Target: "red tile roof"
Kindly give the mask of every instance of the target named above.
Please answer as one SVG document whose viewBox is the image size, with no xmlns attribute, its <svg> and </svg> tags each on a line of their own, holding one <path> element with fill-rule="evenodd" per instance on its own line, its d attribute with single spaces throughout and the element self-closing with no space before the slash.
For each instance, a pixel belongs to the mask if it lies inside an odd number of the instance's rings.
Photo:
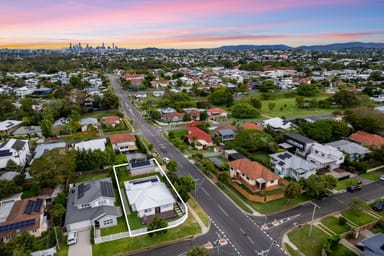
<svg viewBox="0 0 384 256">
<path fill-rule="evenodd" d="M 197 127 L 188 127 L 188 132 L 187 137 L 189 140 L 193 140 L 195 139 L 199 140 L 203 140 L 207 142 L 207 143 L 211 143 L 212 141 L 212 139 L 210 135 L 204 131 Z"/>
<path fill-rule="evenodd" d="M 135 136 L 130 134 L 113 134 L 109 137 L 112 145 L 114 144 L 126 142 L 135 142 L 136 140 Z"/>
<path fill-rule="evenodd" d="M 103 117 L 102 120 L 103 123 L 107 125 L 111 125 L 115 124 L 122 119 L 118 116 L 106 116 L 108 117 Z"/>
<path fill-rule="evenodd" d="M 211 108 L 207 110 L 207 112 L 212 114 L 223 113 L 227 113 L 227 111 L 223 109 L 219 108 Z"/>
<path fill-rule="evenodd" d="M 228 162 L 228 164 L 232 169 L 241 171 L 244 174 L 249 178 L 253 180 L 255 180 L 259 178 L 262 178 L 268 182 L 274 180 L 278 180 L 280 177 L 264 166 L 257 162 L 249 160 L 250 159 L 244 158 Z"/>
<path fill-rule="evenodd" d="M 260 125 L 253 123 L 246 123 L 239 126 L 242 127 L 240 128 L 247 129 L 262 130 L 263 130 L 263 127 Z"/>
<path fill-rule="evenodd" d="M 383 144 L 384 146 L 384 139 L 383 137 L 376 134 L 373 134 L 362 131 L 357 131 L 349 136 L 349 140 L 357 142 L 357 143 L 369 146 L 376 148 L 380 148 Z"/>
</svg>

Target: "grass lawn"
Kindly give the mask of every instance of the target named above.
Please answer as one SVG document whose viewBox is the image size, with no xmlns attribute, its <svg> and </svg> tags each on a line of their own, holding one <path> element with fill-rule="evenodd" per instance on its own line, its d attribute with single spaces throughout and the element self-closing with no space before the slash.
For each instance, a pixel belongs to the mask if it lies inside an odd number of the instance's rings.
<svg viewBox="0 0 384 256">
<path fill-rule="evenodd" d="M 107 111 L 101 111 L 93 112 L 82 115 L 82 117 L 80 118 L 93 117 L 98 119 L 102 119 L 100 118 L 107 116 L 112 116 L 116 115 L 117 111 L 115 110 L 109 110 Z"/>
<path fill-rule="evenodd" d="M 378 178 L 382 175 L 384 175 L 384 167 L 383 169 L 379 169 L 375 171 L 367 173 L 366 173 L 359 175 L 367 179 L 373 180 L 375 181 L 380 179 Z"/>
<path fill-rule="evenodd" d="M 302 252 L 307 256 L 316 256 L 321 255 L 321 251 L 323 242 L 325 241 L 328 236 L 314 225 L 312 228 L 311 236 L 309 238 L 309 233 L 310 225 L 306 225 L 304 226 L 296 229 L 287 234 L 289 238 L 299 249 Z"/>
<path fill-rule="evenodd" d="M 147 225 L 143 225 L 141 222 L 141 219 L 137 216 L 137 212 L 132 212 L 131 210 L 131 214 L 128 215 L 128 219 L 130 228 L 131 230 L 138 229 L 145 227 Z"/>
<path fill-rule="evenodd" d="M 114 163 L 115 165 L 120 164 L 127 163 L 127 158 L 125 154 L 116 154 L 116 157 Z"/>
<path fill-rule="evenodd" d="M 355 215 L 353 211 L 349 210 L 347 210 L 342 212 L 342 215 L 349 220 L 359 226 L 367 224 L 377 219 L 372 216 L 364 212 L 361 213 L 360 216 Z"/>
<path fill-rule="evenodd" d="M 105 236 L 109 235 L 123 232 L 127 232 L 128 230 L 124 217 L 120 217 L 116 220 L 118 220 L 118 224 L 115 226 L 110 227 L 101 229 L 101 236 Z"/>
<path fill-rule="evenodd" d="M 250 159 L 258 162 L 261 163 L 267 167 L 271 166 L 270 165 L 270 158 L 268 154 L 263 152 L 258 152 L 254 153 L 249 153 L 247 154 Z"/>
<path fill-rule="evenodd" d="M 230 197 L 233 202 L 239 207 L 243 210 L 248 213 L 252 213 L 252 212 L 243 202 L 240 198 L 241 198 L 244 200 L 245 200 L 243 197 L 232 189 L 227 186 L 220 186 L 220 189 L 229 197 Z"/>
<path fill-rule="evenodd" d="M 191 196 L 188 201 L 188 207 L 192 208 L 197 214 L 202 222 L 204 223 L 204 225 L 208 227 L 208 226 L 210 222 L 208 218 L 208 216 L 201 207 L 192 196 Z"/>
<path fill-rule="evenodd" d="M 183 136 L 187 135 L 187 133 L 188 133 L 186 129 L 179 129 L 177 130 L 173 130 L 175 137 L 181 138 Z"/>
<path fill-rule="evenodd" d="M 293 207 L 299 204 L 307 201 L 311 199 L 311 198 L 305 195 L 302 195 L 298 197 L 293 199 L 289 200 L 285 198 L 275 200 L 270 202 L 262 203 L 252 202 L 248 202 L 254 209 L 260 213 L 265 214 L 269 214 Z"/>
<path fill-rule="evenodd" d="M 333 216 L 329 216 L 321 220 L 321 223 L 328 228 L 338 234 L 341 234 L 350 230 L 351 228 L 348 224 L 342 225 L 339 224 L 339 220 L 338 218 Z"/>
<path fill-rule="evenodd" d="M 341 190 L 345 190 L 346 189 L 348 185 L 356 185 L 358 184 L 358 180 L 351 178 L 349 178 L 344 180 L 338 181 L 338 182 L 335 189 L 339 191 Z"/>
<path fill-rule="evenodd" d="M 169 230 L 165 234 L 155 235 L 152 237 L 145 235 L 137 237 L 130 238 L 126 238 L 104 243 L 96 245 L 93 245 L 93 256 L 102 256 L 115 255 L 130 251 L 162 244 L 163 243 L 172 241 L 198 234 L 201 232 L 200 226 L 198 225 L 196 221 L 193 217 L 189 216 L 186 222 L 180 226 Z"/>
<path fill-rule="evenodd" d="M 292 248 L 292 247 L 287 244 L 284 244 L 284 245 L 286 249 L 289 253 L 289 255 L 293 256 L 297 256 L 301 255 Z"/>
<path fill-rule="evenodd" d="M 318 115 L 325 114 L 329 114 L 333 112 L 338 109 L 321 109 L 315 108 L 301 109 L 296 107 L 296 100 L 295 96 L 290 98 L 279 98 L 271 100 L 262 100 L 261 114 L 273 117 L 281 117 L 283 116 L 287 118 L 292 117 L 303 116 Z M 316 97 L 310 99 L 322 100 L 327 98 L 330 96 L 320 95 Z M 274 103 L 275 107 L 271 110 L 268 107 L 270 103 Z"/>
<path fill-rule="evenodd" d="M 76 177 L 74 177 L 71 181 L 71 183 L 76 183 L 83 182 L 91 180 L 101 179 L 109 177 L 111 177 L 110 171 L 106 171 L 105 173 L 97 173 L 88 175 L 84 175 Z"/>
<path fill-rule="evenodd" d="M 335 256 L 353 256 L 357 255 L 355 253 L 351 251 L 343 245 L 339 243 L 338 245 L 333 248 L 332 255 Z"/>
</svg>

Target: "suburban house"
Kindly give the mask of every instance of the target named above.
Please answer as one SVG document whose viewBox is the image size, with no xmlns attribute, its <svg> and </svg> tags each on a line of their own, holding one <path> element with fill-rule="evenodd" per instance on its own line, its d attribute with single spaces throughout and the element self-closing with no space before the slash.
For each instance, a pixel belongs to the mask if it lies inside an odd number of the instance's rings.
<svg viewBox="0 0 384 256">
<path fill-rule="evenodd" d="M 134 135 L 130 134 L 111 134 L 109 138 L 112 146 L 115 151 L 122 153 L 126 153 L 135 152 L 137 149 L 136 143 L 136 139 Z"/>
<path fill-rule="evenodd" d="M 332 142 L 325 144 L 334 147 L 338 149 L 348 156 L 349 160 L 356 160 L 364 158 L 367 154 L 371 152 L 369 149 L 358 144 L 357 143 L 346 140 L 340 140 Z"/>
<path fill-rule="evenodd" d="M 52 129 L 56 129 L 61 127 L 64 126 L 70 122 L 66 119 L 68 118 L 62 117 L 54 121 L 54 123 L 52 125 Z"/>
<path fill-rule="evenodd" d="M 86 182 L 71 184 L 68 195 L 66 216 L 65 217 L 65 224 L 67 231 L 77 231 L 91 228 L 93 226 L 96 228 L 103 228 L 117 225 L 118 212 L 115 206 L 115 195 L 111 178 L 103 178 L 105 179 L 94 180 Z"/>
<path fill-rule="evenodd" d="M 10 135 L 15 131 L 22 125 L 22 121 L 12 120 L 5 120 L 0 122 L 0 135 Z"/>
<path fill-rule="evenodd" d="M 147 93 L 144 91 L 139 91 L 141 92 L 136 92 L 135 95 L 135 99 L 138 100 L 142 100 L 147 98 Z"/>
<path fill-rule="evenodd" d="M 37 198 L 32 198 L 20 200 L 14 200 L 2 201 L 0 205 L 0 239 L 5 242 L 12 239 L 22 232 L 25 231 L 29 233 L 34 236 L 39 237 L 42 233 L 47 231 L 48 228 L 47 219 L 44 215 L 45 203 L 45 199 L 40 197 L 35 197 Z"/>
<path fill-rule="evenodd" d="M 262 191 L 274 189 L 278 186 L 280 177 L 264 166 L 257 162 L 249 160 L 248 158 L 240 159 L 228 162 L 230 169 L 230 176 L 232 179 L 236 179 L 246 186 L 252 191 L 256 192 L 257 191 Z"/>
<path fill-rule="evenodd" d="M 366 146 L 374 150 L 380 149 L 384 144 L 384 137 L 380 136 L 376 134 L 373 134 L 362 131 L 357 131 L 349 136 L 348 139 L 361 145 Z"/>
<path fill-rule="evenodd" d="M 15 136 L 28 136 L 32 137 L 36 136 L 38 137 L 42 137 L 42 130 L 40 126 L 22 126 L 17 129 L 17 130 L 12 133 Z"/>
<path fill-rule="evenodd" d="M 92 127 L 96 130 L 98 129 L 98 120 L 95 118 L 90 117 L 88 118 L 84 118 L 80 119 L 79 123 L 80 123 L 82 133 L 83 132 L 85 132 L 89 130 L 89 129 L 87 128 Z"/>
<path fill-rule="evenodd" d="M 212 138 L 209 134 L 197 127 L 188 127 L 188 132 L 187 136 L 189 143 L 195 142 L 195 147 L 199 149 L 207 148 L 208 146 L 212 146 L 213 144 Z"/>
<path fill-rule="evenodd" d="M 183 120 L 185 113 L 173 112 L 169 112 L 171 113 L 164 113 L 161 118 L 161 121 L 164 122 L 179 122 L 183 121 Z"/>
<path fill-rule="evenodd" d="M 153 160 L 144 160 L 142 161 L 137 161 L 131 162 L 128 164 L 128 168 L 131 176 L 143 175 L 146 174 L 158 172 L 157 171 L 156 165 L 155 165 Z"/>
<path fill-rule="evenodd" d="M 318 167 L 314 164 L 308 161 L 289 152 L 282 152 L 280 153 L 270 154 L 270 164 L 276 174 L 283 178 L 289 177 L 298 181 L 298 180 L 302 179 L 306 179 L 313 174 L 316 174 Z"/>
<path fill-rule="evenodd" d="M 307 137 L 294 133 L 286 133 L 284 136 L 284 143 L 279 144 L 279 146 L 291 152 L 292 153 L 299 155 L 305 158 L 306 156 L 310 151 L 313 144 L 317 142 Z"/>
<path fill-rule="evenodd" d="M 267 119 L 263 121 L 263 127 L 271 127 L 274 131 L 279 132 L 281 131 L 290 129 L 294 127 L 294 125 L 292 122 L 276 117 L 274 118 Z"/>
<path fill-rule="evenodd" d="M 138 217 L 141 218 L 142 223 L 146 224 L 151 222 L 157 213 L 163 220 L 177 216 L 174 210 L 176 204 L 176 200 L 165 184 L 161 182 L 157 175 L 148 177 L 127 181 L 124 182 L 126 193 L 129 203 L 133 211 L 137 212 Z"/>
<path fill-rule="evenodd" d="M 231 141 L 233 141 L 235 138 L 235 132 L 231 129 L 221 129 L 216 132 L 215 131 L 215 135 L 220 137 L 222 142 Z"/>
<path fill-rule="evenodd" d="M 24 167 L 26 164 L 31 153 L 30 150 L 29 145 L 27 140 L 21 140 L 11 139 L 7 141 L 6 141 L 1 144 L 0 145 L 0 169 L 2 169 L 6 167 L 8 161 L 10 160 L 14 161 L 17 165 Z"/>
<path fill-rule="evenodd" d="M 228 161 L 232 161 L 244 158 L 245 158 L 247 157 L 237 151 L 232 149 L 228 149 L 230 150 L 224 150 L 224 153 L 223 154 L 224 158 L 228 160 Z"/>
<path fill-rule="evenodd" d="M 366 256 L 380 256 L 384 255 L 384 234 L 382 233 L 378 233 L 373 235 L 362 240 L 356 244 L 356 248 L 357 247 L 363 251 L 363 255 Z"/>
<path fill-rule="evenodd" d="M 226 119 L 228 115 L 228 112 L 226 110 L 219 108 L 211 108 L 207 110 L 208 116 L 208 117 L 210 120 L 219 119 Z"/>
<path fill-rule="evenodd" d="M 90 151 L 98 150 L 105 151 L 106 138 L 101 138 L 100 139 L 96 139 L 85 141 L 84 141 L 77 143 L 74 144 L 74 148 L 79 151 L 84 150 L 92 150 Z"/>
<path fill-rule="evenodd" d="M 263 130 L 264 128 L 264 127 L 258 124 L 250 122 L 251 123 L 245 123 L 240 125 L 240 129 L 246 129 L 259 130 Z"/>
<path fill-rule="evenodd" d="M 306 159 L 314 164 L 319 168 L 326 168 L 335 169 L 340 167 L 340 166 L 344 161 L 344 154 L 336 148 L 333 147 L 328 145 L 323 145 L 318 143 L 314 143 L 311 149 L 311 150 L 310 154 L 308 154 Z"/>
<path fill-rule="evenodd" d="M 106 116 L 101 119 L 102 124 L 103 124 L 108 127 L 114 127 L 114 128 L 119 125 L 121 121 L 121 117 L 117 116 Z"/>
</svg>

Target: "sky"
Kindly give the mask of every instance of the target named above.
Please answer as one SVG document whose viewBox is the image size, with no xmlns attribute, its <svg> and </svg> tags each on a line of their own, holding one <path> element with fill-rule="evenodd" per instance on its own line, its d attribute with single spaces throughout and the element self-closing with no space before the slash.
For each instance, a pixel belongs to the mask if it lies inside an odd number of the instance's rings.
<svg viewBox="0 0 384 256">
<path fill-rule="evenodd" d="M 311 45 L 348 42 L 384 42 L 384 0 L 220 0 L 64 0 L 0 0 L 0 48 L 67 48 L 70 42 L 88 44 L 95 46 L 104 42 L 106 46 L 116 45 L 120 47 L 133 48 L 155 47 L 164 48 L 210 48 L 224 45 L 255 44 L 285 44 L 290 46 Z"/>
</svg>

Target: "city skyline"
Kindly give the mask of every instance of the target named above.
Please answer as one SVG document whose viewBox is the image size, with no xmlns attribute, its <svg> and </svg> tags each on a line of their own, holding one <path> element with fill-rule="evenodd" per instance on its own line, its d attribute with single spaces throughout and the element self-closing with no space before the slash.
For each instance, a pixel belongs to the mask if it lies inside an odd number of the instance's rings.
<svg viewBox="0 0 384 256">
<path fill-rule="evenodd" d="M 171 0 L 158 1 L 144 0 L 125 1 L 121 0 L 107 1 L 91 0 L 79 1 L 68 0 L 52 1 L 44 0 L 24 1 L 13 1 L 5 0 L 0 3 L 0 48 L 60 48 L 67 47 L 69 42 L 87 44 L 94 46 L 104 43 L 111 46 L 113 42 L 120 47 L 135 48 L 155 47 L 166 48 L 208 48 L 236 44 L 284 44 L 295 47 L 305 45 L 339 43 L 355 41 L 384 43 L 384 17 L 381 12 L 384 8 L 384 2 L 379 0 L 324 0 L 320 1 L 310 0 L 276 0 L 270 3 L 265 1 L 253 0 L 222 1 L 214 0 L 198 0 L 191 2 Z"/>
</svg>

